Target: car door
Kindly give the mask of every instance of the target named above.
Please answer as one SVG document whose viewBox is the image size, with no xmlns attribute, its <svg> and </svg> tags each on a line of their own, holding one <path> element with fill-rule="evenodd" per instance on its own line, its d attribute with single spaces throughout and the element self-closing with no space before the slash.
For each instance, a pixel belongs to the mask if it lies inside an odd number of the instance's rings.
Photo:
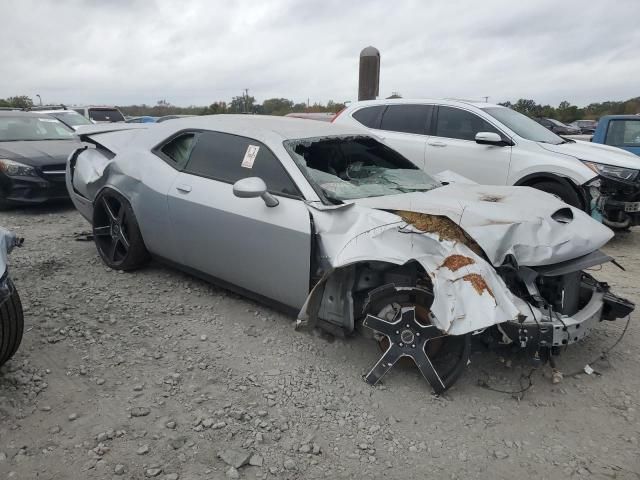
<svg viewBox="0 0 640 480">
<path fill-rule="evenodd" d="M 478 132 L 493 132 L 508 140 L 506 136 L 490 123 L 473 112 L 456 107 L 442 105 L 437 107 L 431 133 L 426 142 L 425 163 L 425 170 L 432 175 L 449 169 L 478 183 L 502 185 L 506 184 L 510 167 L 511 155 L 511 147 L 480 144 L 476 143 L 475 137 Z"/>
<path fill-rule="evenodd" d="M 433 106 L 420 104 L 395 104 L 386 106 L 381 116 L 379 129 L 375 134 L 385 143 L 400 153 L 421 169 L 425 168 L 425 150 L 428 130 Z"/>
<path fill-rule="evenodd" d="M 289 306 L 301 308 L 309 292 L 311 241 L 310 215 L 297 188 L 276 156 L 262 143 L 256 140 L 226 133 L 206 131 L 199 134 L 186 166 L 176 178 L 168 196 L 169 209 L 176 235 L 182 242 L 182 264 L 240 288 Z M 261 177 L 269 190 L 280 201 L 276 207 L 267 207 L 262 198 L 239 198 L 233 195 L 232 187 L 237 180 L 248 177 Z"/>
</svg>

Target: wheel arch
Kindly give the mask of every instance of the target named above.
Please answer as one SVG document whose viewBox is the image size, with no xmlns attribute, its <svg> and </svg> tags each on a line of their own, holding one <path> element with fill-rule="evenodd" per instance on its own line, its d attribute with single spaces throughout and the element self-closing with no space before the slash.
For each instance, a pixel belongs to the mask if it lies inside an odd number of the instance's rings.
<svg viewBox="0 0 640 480">
<path fill-rule="evenodd" d="M 547 182 L 552 181 L 571 189 L 577 194 L 580 199 L 582 205 L 582 209 L 585 210 L 588 204 L 588 198 L 585 189 L 578 185 L 569 177 L 549 172 L 537 172 L 526 175 L 515 182 L 513 186 L 526 186 L 531 187 L 536 184 L 542 182 Z"/>
<path fill-rule="evenodd" d="M 417 260 L 410 259 L 402 263 L 372 258 L 364 259 L 328 270 L 312 289 L 298 317 L 298 324 L 303 323 L 311 327 L 318 326 L 336 335 L 343 336 L 351 333 L 355 330 L 356 322 L 363 314 L 363 309 L 371 292 L 389 285 L 402 286 L 414 286 L 418 278 L 430 281 L 427 273 Z"/>
</svg>

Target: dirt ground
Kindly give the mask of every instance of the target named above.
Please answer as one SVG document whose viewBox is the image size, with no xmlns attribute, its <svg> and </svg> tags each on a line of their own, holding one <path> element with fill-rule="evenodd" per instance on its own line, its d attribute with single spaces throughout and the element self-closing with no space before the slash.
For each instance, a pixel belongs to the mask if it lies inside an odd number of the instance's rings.
<svg viewBox="0 0 640 480">
<path fill-rule="evenodd" d="M 489 390 L 481 385 L 509 391 L 517 390 L 532 367 L 525 357 L 476 348 L 469 368 L 453 388 L 441 397 L 434 397 L 414 367 L 394 368 L 381 386 L 371 388 L 360 379 L 379 355 L 376 345 L 361 338 L 334 339 L 293 329 L 293 318 L 156 263 L 134 273 L 111 271 L 102 264 L 92 242 L 75 241 L 75 235 L 89 227 L 70 205 L 0 213 L 0 224 L 27 238 L 24 247 L 11 253 L 11 272 L 24 303 L 26 328 L 19 354 L 0 370 L 0 479 L 117 479 L 334 478 L 471 479 L 640 478 L 638 405 L 640 401 L 640 329 L 634 317 L 626 335 L 607 360 L 592 365 L 600 375 L 567 376 L 554 386 L 548 366 L 532 372 L 533 386 L 521 396 Z M 640 229 L 616 237 L 605 249 L 627 268 L 624 272 L 609 264 L 594 274 L 614 286 L 614 291 L 640 304 Z M 588 339 L 565 350 L 557 362 L 564 374 L 578 370 L 618 338 L 626 322 L 603 322 Z"/>
</svg>

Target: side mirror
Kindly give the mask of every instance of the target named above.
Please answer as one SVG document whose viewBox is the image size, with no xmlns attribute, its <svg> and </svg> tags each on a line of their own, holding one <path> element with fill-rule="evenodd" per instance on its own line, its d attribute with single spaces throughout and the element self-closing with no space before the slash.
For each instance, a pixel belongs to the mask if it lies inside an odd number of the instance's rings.
<svg viewBox="0 0 640 480">
<path fill-rule="evenodd" d="M 278 205 L 279 201 L 267 191 L 267 187 L 264 181 L 258 177 L 248 177 L 237 181 L 233 186 L 233 192 L 236 197 L 241 198 L 254 198 L 261 197 L 268 207 L 274 207 Z"/>
<path fill-rule="evenodd" d="M 504 146 L 509 144 L 503 140 L 500 135 L 494 132 L 478 132 L 475 137 L 475 141 L 479 144 L 499 146 Z"/>
</svg>

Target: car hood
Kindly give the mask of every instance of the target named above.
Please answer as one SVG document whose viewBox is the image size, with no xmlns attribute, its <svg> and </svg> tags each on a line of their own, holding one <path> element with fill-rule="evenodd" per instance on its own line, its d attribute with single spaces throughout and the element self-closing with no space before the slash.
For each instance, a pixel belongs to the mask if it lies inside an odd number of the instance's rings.
<svg viewBox="0 0 640 480">
<path fill-rule="evenodd" d="M 542 143 L 537 143 L 540 147 L 548 151 L 572 156 L 578 159 L 627 168 L 640 169 L 640 160 L 637 156 L 619 148 L 606 145 L 596 144 L 583 141 L 576 141 L 557 145 Z"/>
<path fill-rule="evenodd" d="M 566 204 L 549 194 L 527 187 L 511 187 L 451 184 L 426 192 L 419 192 L 380 197 L 372 197 L 355 200 L 356 205 L 387 211 L 407 211 L 447 217 L 461 227 L 478 243 L 494 266 L 501 265 L 507 255 L 513 255 L 520 265 L 534 266 L 554 264 L 582 256 L 600 248 L 614 236 L 612 231 L 583 212 Z"/>
<path fill-rule="evenodd" d="M 18 161 L 27 165 L 36 167 L 55 164 L 65 163 L 70 153 L 80 146 L 80 142 L 72 139 L 68 140 L 19 141 L 7 142 L 0 142 L 0 158 L 4 158 L 12 160 Z"/>
</svg>

